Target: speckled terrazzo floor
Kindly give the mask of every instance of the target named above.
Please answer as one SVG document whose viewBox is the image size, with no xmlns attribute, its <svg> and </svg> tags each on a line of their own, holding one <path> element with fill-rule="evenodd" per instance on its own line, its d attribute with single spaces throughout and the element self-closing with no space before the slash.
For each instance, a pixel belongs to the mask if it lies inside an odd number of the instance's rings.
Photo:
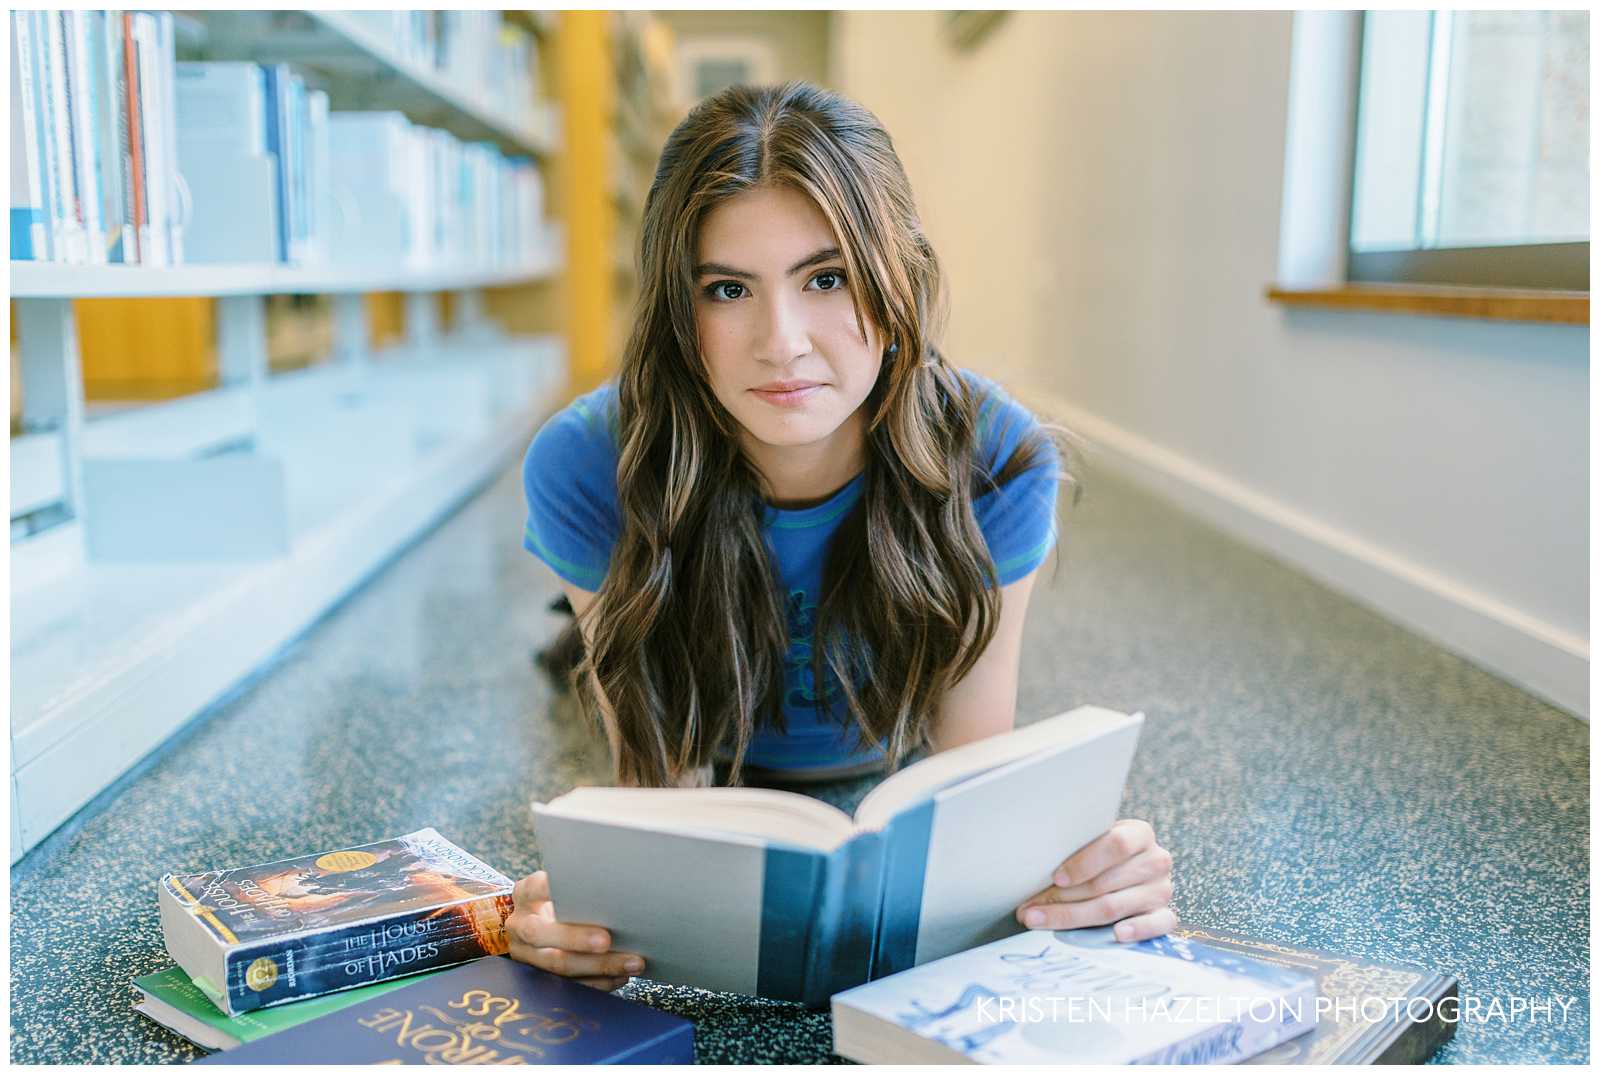
<svg viewBox="0 0 1600 1075">
<path fill-rule="evenodd" d="M 1092 472 L 1088 496 L 1066 523 L 1061 568 L 1034 591 L 1018 707 L 1024 722 L 1088 701 L 1148 714 L 1123 812 L 1148 819 L 1177 858 L 1175 905 L 1187 921 L 1375 959 L 1419 962 L 1458 974 L 1463 998 L 1577 996 L 1566 1021 L 1466 1022 L 1436 1059 L 1459 1062 L 1589 1060 L 1589 727 L 1100 471 Z M 527 656 L 561 621 L 544 610 L 557 591 L 550 575 L 520 548 L 523 506 L 516 471 L 512 470 L 327 618 L 276 661 L 11 870 L 11 1060 L 18 1062 L 177 1062 L 200 1052 L 133 1012 L 130 979 L 165 965 L 152 882 L 163 870 L 249 863 L 377 839 L 430 825 L 515 877 L 539 864 L 527 802 L 602 776 L 601 760 Z M 701 1062 L 829 1061 L 828 1017 L 788 1005 L 635 981 L 627 995 L 694 1019 Z M 847 809 L 871 784 L 865 779 L 818 790 Z M 618 864 L 618 877 L 647 882 L 647 865 Z"/>
</svg>

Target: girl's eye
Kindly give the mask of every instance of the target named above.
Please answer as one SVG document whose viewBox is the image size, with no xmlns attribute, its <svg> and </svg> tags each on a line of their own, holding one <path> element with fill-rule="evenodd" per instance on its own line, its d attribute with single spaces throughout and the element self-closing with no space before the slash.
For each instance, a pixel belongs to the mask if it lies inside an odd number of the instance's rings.
<svg viewBox="0 0 1600 1075">
<path fill-rule="evenodd" d="M 732 281 L 719 281 L 707 286 L 704 290 L 705 294 L 715 300 L 724 301 L 730 301 L 739 295 L 728 296 L 721 292 L 721 288 L 731 288 L 743 290 L 743 285 Z"/>
<path fill-rule="evenodd" d="M 703 293 L 713 301 L 720 302 L 735 301 L 742 297 L 746 290 L 744 285 L 734 281 L 724 280 L 715 282 L 703 288 Z M 830 286 L 821 287 L 817 290 L 825 292 L 839 291 L 845 288 L 845 277 L 843 271 L 833 270 L 826 270 L 813 277 L 811 283 L 825 280 L 830 281 Z M 723 289 L 734 289 L 732 292 Z"/>
</svg>

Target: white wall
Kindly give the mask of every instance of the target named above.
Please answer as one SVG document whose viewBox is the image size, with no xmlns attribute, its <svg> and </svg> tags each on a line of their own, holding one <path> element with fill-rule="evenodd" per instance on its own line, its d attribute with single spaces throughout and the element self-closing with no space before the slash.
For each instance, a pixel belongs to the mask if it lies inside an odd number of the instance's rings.
<svg viewBox="0 0 1600 1075">
<path fill-rule="evenodd" d="M 950 351 L 959 362 L 997 375 L 1020 395 L 1091 436 L 1106 459 L 1215 522 L 1574 713 L 1588 714 L 1588 328 L 1343 312 L 1290 311 L 1262 299 L 1277 261 L 1292 13 L 1013 13 L 971 56 L 950 53 L 938 13 L 835 14 L 831 83 L 872 109 L 893 134 L 951 289 Z"/>
</svg>

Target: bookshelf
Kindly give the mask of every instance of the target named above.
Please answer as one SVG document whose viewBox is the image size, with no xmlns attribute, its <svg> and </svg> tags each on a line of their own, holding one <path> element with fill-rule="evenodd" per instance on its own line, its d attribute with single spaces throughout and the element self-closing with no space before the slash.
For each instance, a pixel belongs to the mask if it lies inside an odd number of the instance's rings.
<svg viewBox="0 0 1600 1075">
<path fill-rule="evenodd" d="M 16 861 L 163 741 L 244 681 L 371 574 L 436 524 L 522 453 L 537 424 L 566 396 L 567 342 L 555 334 L 509 335 L 486 315 L 486 295 L 557 281 L 565 271 L 565 225 L 545 214 L 508 259 L 498 243 L 489 255 L 310 263 L 88 264 L 13 259 L 8 276 L 23 403 L 11 441 L 12 862 Z M 177 53 L 183 58 L 287 63 L 328 96 L 333 110 L 398 111 L 412 121 L 532 159 L 547 172 L 560 151 L 558 107 L 539 97 L 520 107 L 409 56 L 350 12 L 175 12 Z M 217 386 L 162 402 L 86 401 L 74 300 L 91 298 L 165 299 L 198 296 L 214 300 Z M 334 315 L 328 360 L 286 372 L 268 369 L 267 295 L 328 294 Z M 385 347 L 373 346 L 367 299 L 374 292 L 404 293 L 405 335 Z M 518 13 L 547 55 L 555 39 L 550 15 Z M 438 319 L 438 295 L 449 294 L 454 315 L 448 332 Z"/>
<path fill-rule="evenodd" d="M 336 108 L 367 110 L 379 107 L 400 109 L 416 122 L 448 130 L 465 140 L 489 139 L 511 152 L 547 156 L 559 150 L 559 113 L 550 103 L 530 102 L 525 109 L 513 110 L 489 96 L 454 84 L 435 70 L 403 55 L 346 11 L 198 11 L 186 13 L 196 24 L 195 37 L 209 57 L 289 62 L 320 75 Z"/>
</svg>

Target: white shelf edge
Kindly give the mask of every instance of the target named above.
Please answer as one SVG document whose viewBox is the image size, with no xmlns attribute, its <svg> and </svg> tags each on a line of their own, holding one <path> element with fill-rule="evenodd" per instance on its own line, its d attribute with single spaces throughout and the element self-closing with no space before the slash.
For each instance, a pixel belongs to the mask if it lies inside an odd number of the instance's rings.
<svg viewBox="0 0 1600 1075">
<path fill-rule="evenodd" d="M 56 262 L 10 261 L 9 297 L 13 299 L 115 297 L 193 297 L 264 294 L 452 291 L 515 285 L 548 278 L 559 269 L 559 258 L 551 257 L 527 266 L 489 269 L 441 269 L 422 272 L 353 267 L 300 267 L 277 264 L 189 264 L 165 267 L 113 265 L 80 265 Z"/>
</svg>

